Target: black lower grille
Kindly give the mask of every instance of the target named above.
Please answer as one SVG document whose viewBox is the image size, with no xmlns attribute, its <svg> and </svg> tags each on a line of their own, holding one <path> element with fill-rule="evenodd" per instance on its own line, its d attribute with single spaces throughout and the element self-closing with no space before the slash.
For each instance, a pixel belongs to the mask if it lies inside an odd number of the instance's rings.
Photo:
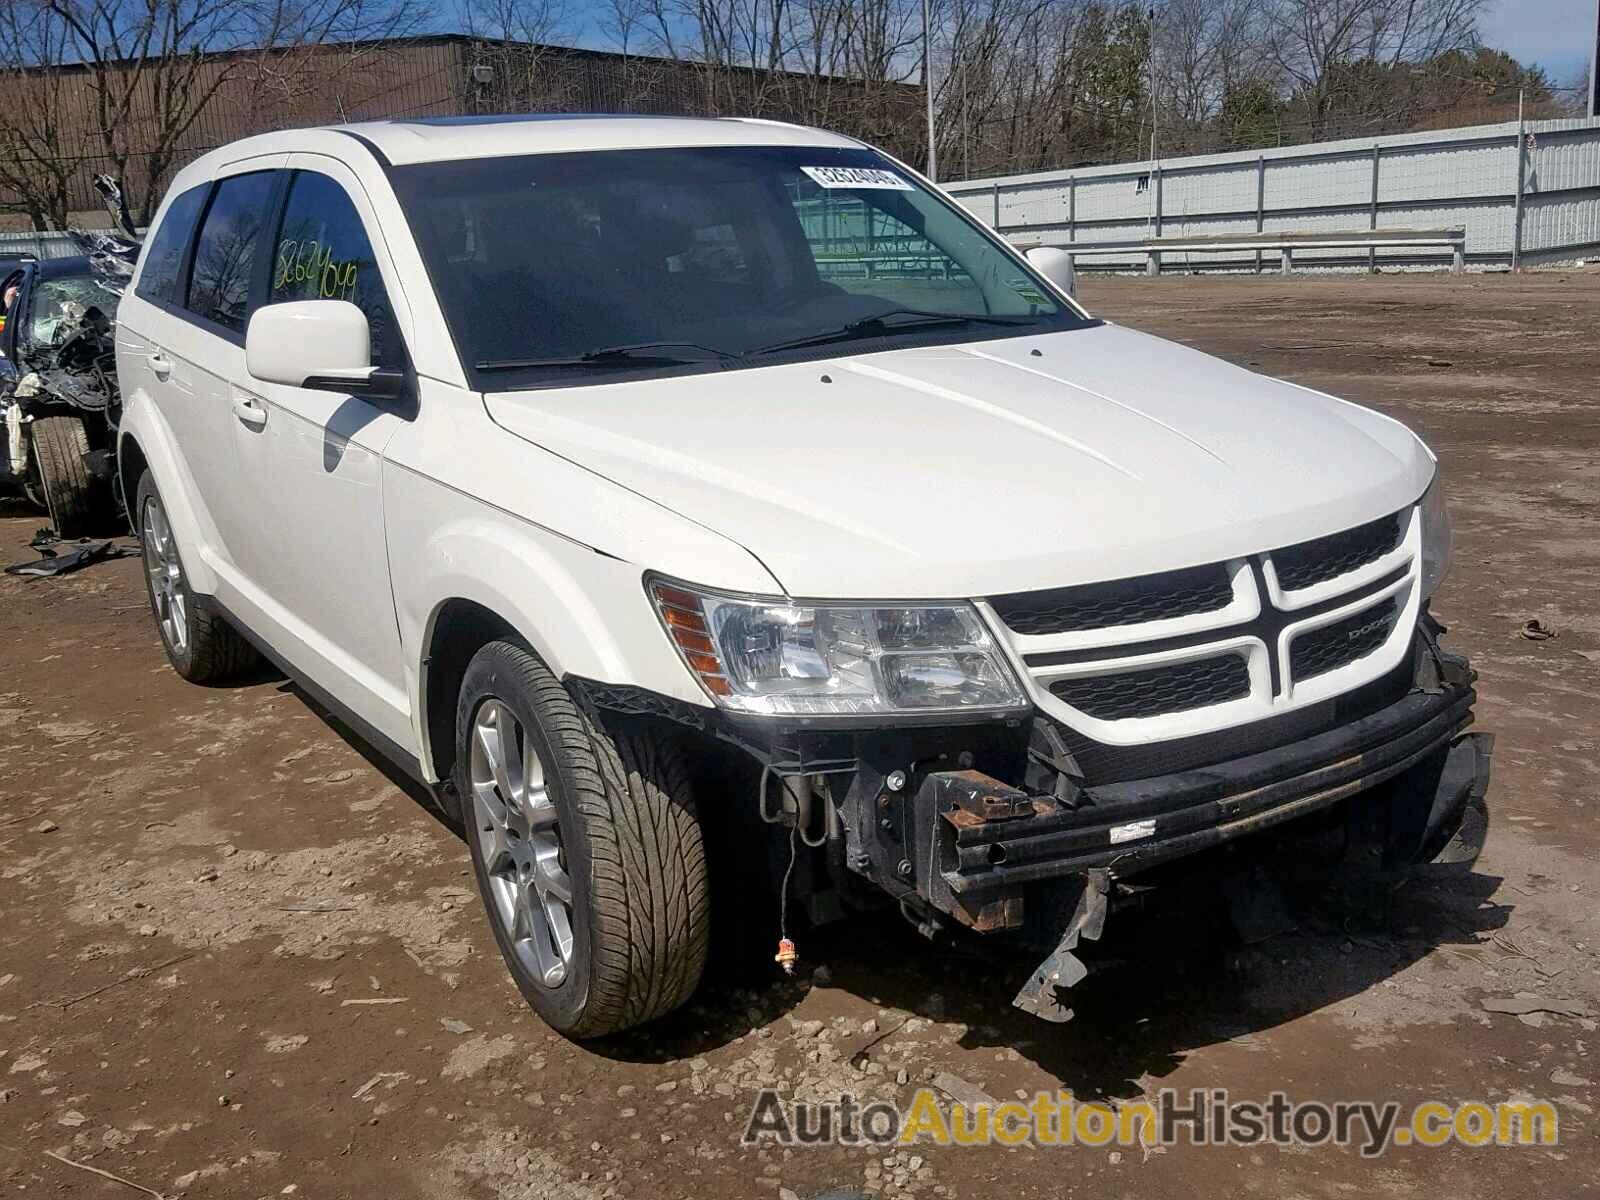
<svg viewBox="0 0 1600 1200">
<path fill-rule="evenodd" d="M 1090 785 L 1152 777 L 1188 770 L 1282 746 L 1363 718 L 1403 699 L 1414 687 L 1414 665 L 1410 656 L 1392 672 L 1355 690 L 1284 713 L 1227 730 L 1225 736 L 1212 732 L 1167 741 L 1124 746 L 1100 743 L 1062 723 L 1054 722 Z"/>
<path fill-rule="evenodd" d="M 1376 560 L 1395 548 L 1401 537 L 1401 514 L 1396 514 L 1331 535 L 1297 544 L 1272 552 L 1273 565 L 1281 588 L 1291 591 L 1306 588 L 1338 577 Z"/>
<path fill-rule="evenodd" d="M 1379 605 L 1342 619 L 1333 624 L 1296 636 L 1290 646 L 1291 677 L 1296 681 L 1303 681 L 1342 667 L 1375 651 L 1386 641 L 1393 627 L 1397 614 L 1396 603 L 1391 599 Z"/>
<path fill-rule="evenodd" d="M 990 602 L 1006 626 L 1022 635 L 1045 635 L 1116 627 L 1211 612 L 1227 607 L 1234 597 L 1227 571 L 1221 563 L 1114 581 L 992 597 Z"/>
<path fill-rule="evenodd" d="M 1051 692 L 1066 703 L 1093 718 L 1111 720 L 1166 715 L 1249 696 L 1250 685 L 1247 664 L 1241 656 L 1229 653 L 1195 661 L 1107 675 L 1061 680 L 1051 685 Z"/>
</svg>

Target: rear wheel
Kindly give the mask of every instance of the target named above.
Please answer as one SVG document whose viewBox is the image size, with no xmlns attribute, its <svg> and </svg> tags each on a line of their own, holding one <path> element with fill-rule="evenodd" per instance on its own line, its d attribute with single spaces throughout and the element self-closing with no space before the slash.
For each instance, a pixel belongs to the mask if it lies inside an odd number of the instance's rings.
<svg viewBox="0 0 1600 1200">
<path fill-rule="evenodd" d="M 57 534 L 63 538 L 75 538 L 90 531 L 97 513 L 99 491 L 83 460 L 89 449 L 87 430 L 82 419 L 75 416 L 60 415 L 36 418 L 30 424 L 33 455 L 39 480 L 39 492 Z"/>
<path fill-rule="evenodd" d="M 700 981 L 708 949 L 709 905 L 704 847 L 683 761 L 675 742 L 648 732 L 613 730 L 577 706 L 553 674 L 521 645 L 495 641 L 476 653 L 465 674 L 457 708 L 456 784 L 478 885 L 502 956 L 526 1000 L 549 1025 L 570 1037 L 600 1037 L 649 1021 L 684 1004 Z"/>
<path fill-rule="evenodd" d="M 149 471 L 144 472 L 138 485 L 135 504 L 135 529 L 140 539 L 147 593 L 169 661 L 180 676 L 192 682 L 210 684 L 229 682 L 259 663 L 254 647 L 228 623 L 211 600 L 190 590 L 166 510 Z"/>
</svg>

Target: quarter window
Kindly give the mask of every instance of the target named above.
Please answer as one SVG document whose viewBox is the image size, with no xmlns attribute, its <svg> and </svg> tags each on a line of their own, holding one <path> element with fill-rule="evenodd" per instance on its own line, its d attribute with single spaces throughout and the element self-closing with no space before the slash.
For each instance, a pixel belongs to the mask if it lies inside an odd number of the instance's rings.
<svg viewBox="0 0 1600 1200">
<path fill-rule="evenodd" d="M 203 223 L 194 258 L 187 308 L 201 318 L 242 334 L 251 311 L 251 293 L 258 250 L 269 211 L 275 180 L 273 172 L 257 172 L 230 177 L 220 181 Z"/>
<path fill-rule="evenodd" d="M 211 185 L 207 184 L 191 189 L 174 198 L 154 236 L 149 241 L 137 291 L 140 296 L 153 302 L 176 304 L 181 301 L 183 288 L 180 276 L 185 256 L 193 237 L 194 229 Z"/>
<path fill-rule="evenodd" d="M 302 171 L 294 175 L 275 249 L 268 303 L 315 300 L 346 300 L 366 313 L 371 339 L 371 362 L 378 366 L 402 366 L 402 361 L 391 306 L 360 216 L 343 187 L 326 175 Z"/>
</svg>

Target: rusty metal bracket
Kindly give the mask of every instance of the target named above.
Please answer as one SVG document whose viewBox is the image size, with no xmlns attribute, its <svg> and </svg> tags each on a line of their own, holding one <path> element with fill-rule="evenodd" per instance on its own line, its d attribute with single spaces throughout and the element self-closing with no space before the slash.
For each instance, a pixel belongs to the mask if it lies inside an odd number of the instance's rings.
<svg viewBox="0 0 1600 1200">
<path fill-rule="evenodd" d="M 1062 1002 L 1061 992 L 1081 982 L 1089 973 L 1085 964 L 1073 953 L 1080 939 L 1100 940 L 1108 910 L 1111 873 L 1108 868 L 1093 868 L 1087 872 L 1084 889 L 1079 898 L 1077 907 L 1057 946 L 1031 974 L 1012 1002 L 1015 1007 L 1051 1023 L 1065 1023 L 1073 1017 L 1073 1010 Z"/>
<path fill-rule="evenodd" d="M 1028 794 L 975 770 L 932 772 L 927 778 L 934 788 L 938 810 L 947 813 L 959 810 L 985 822 L 1014 820 L 1034 816 L 1033 798 Z M 949 802 L 951 809 L 945 809 L 945 801 Z"/>
</svg>

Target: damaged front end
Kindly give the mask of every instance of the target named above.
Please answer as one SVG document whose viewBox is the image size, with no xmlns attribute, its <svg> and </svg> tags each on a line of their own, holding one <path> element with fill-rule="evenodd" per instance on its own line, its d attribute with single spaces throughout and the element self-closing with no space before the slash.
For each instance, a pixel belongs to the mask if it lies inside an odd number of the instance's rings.
<svg viewBox="0 0 1600 1200">
<path fill-rule="evenodd" d="M 1078 954 L 1082 941 L 1100 939 L 1110 916 L 1124 903 L 1137 903 L 1170 863 L 1202 863 L 1204 854 L 1260 834 L 1332 824 L 1391 871 L 1429 862 L 1471 865 L 1484 843 L 1491 737 L 1471 732 L 1474 674 L 1465 660 L 1439 649 L 1440 628 L 1424 610 L 1409 654 L 1399 668 L 1346 696 L 1254 735 L 1206 739 L 1207 749 L 1169 747 L 1140 761 L 1170 763 L 1170 770 L 1128 778 L 1104 778 L 1083 769 L 1072 733 L 1045 714 L 982 722 L 845 730 L 704 719 L 671 702 L 640 703 L 637 691 L 568 680 L 599 707 L 690 721 L 753 754 L 760 764 L 761 814 L 768 824 L 792 831 L 784 840 L 790 862 L 774 861 L 789 884 L 787 895 L 819 923 L 889 899 L 925 935 L 972 933 L 1041 955 L 1012 1002 L 1050 1022 L 1072 1017 L 1064 993 L 1089 972 Z M 1188 881 L 1209 878 L 1204 870 L 1181 873 Z"/>
<path fill-rule="evenodd" d="M 1015 1005 L 1047 1020 L 1064 1021 L 1072 1015 L 1061 994 L 1088 974 L 1076 953 L 1081 939 L 1098 940 L 1111 910 L 1144 892 L 1149 872 L 1169 863 L 1343 808 L 1343 833 L 1393 872 L 1428 862 L 1472 866 L 1484 842 L 1492 737 L 1471 732 L 1474 674 L 1465 660 L 1440 650 L 1437 625 L 1424 613 L 1411 658 L 1402 669 L 1349 701 L 1331 727 L 1274 746 L 1153 776 L 1096 785 L 1083 777 L 1058 726 L 1043 716 L 1034 719 L 1021 787 L 971 770 L 929 769 L 917 775 L 908 807 L 917 815 L 903 852 L 911 856 L 918 901 L 962 926 L 981 931 L 1004 929 L 1035 937 L 1066 916 L 1049 950 L 1014 998 Z M 890 830 L 857 824 L 860 836 L 878 838 Z"/>
<path fill-rule="evenodd" d="M 110 493 L 120 404 L 115 357 L 115 318 L 120 298 L 131 276 L 138 244 L 99 231 L 73 233 L 85 253 L 74 257 L 24 262 L 5 279 L 6 319 L 0 338 L 0 425 L 5 431 L 5 451 L 0 476 L 49 511 L 58 526 L 100 507 L 95 492 Z M 48 454 L 39 444 L 43 421 L 52 421 Z M 82 459 L 82 472 L 61 466 L 64 456 Z"/>
</svg>

